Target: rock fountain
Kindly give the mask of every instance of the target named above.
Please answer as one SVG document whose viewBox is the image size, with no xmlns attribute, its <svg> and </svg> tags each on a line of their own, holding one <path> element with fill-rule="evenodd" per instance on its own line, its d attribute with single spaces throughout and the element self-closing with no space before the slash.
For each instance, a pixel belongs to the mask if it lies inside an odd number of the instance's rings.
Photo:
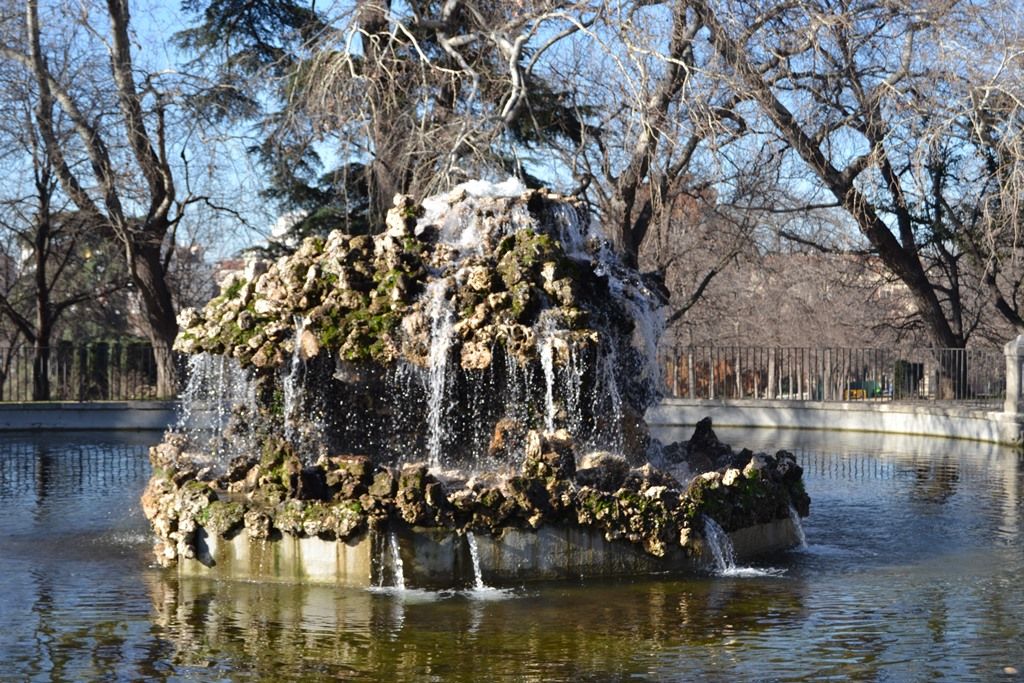
<svg viewBox="0 0 1024 683">
<path fill-rule="evenodd" d="M 157 560 L 187 573 L 377 585 L 399 565 L 404 583 L 448 586 L 574 576 L 644 573 L 699 568 L 710 561 L 706 518 L 730 536 L 739 556 L 797 544 L 798 513 L 806 516 L 809 502 L 793 455 L 732 452 L 704 422 L 689 442 L 663 446 L 648 437 L 641 415 L 657 398 L 657 300 L 638 274 L 622 267 L 581 206 L 572 199 L 507 183 L 472 182 L 421 202 L 398 195 L 380 234 L 307 238 L 295 253 L 272 262 L 257 261 L 223 284 L 222 292 L 201 311 L 183 310 L 177 348 L 193 357 L 181 422 L 150 454 L 154 470 L 142 503 L 157 536 Z"/>
</svg>

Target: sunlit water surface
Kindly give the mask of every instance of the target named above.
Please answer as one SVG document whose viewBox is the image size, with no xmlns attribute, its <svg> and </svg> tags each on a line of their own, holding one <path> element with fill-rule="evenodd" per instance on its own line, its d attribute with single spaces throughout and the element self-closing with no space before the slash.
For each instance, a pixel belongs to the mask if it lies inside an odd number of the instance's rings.
<svg viewBox="0 0 1024 683">
<path fill-rule="evenodd" d="M 805 522 L 808 549 L 767 557 L 735 576 L 660 577 L 515 586 L 468 592 L 353 590 L 329 587 L 184 580 L 150 565 L 148 528 L 137 503 L 150 472 L 145 449 L 159 434 L 0 436 L 0 680 L 435 680 L 439 681 L 756 680 L 982 681 L 1015 679 L 1014 669 L 1024 670 L 1024 545 L 1021 538 L 1022 464 L 1015 453 L 980 444 L 864 435 L 720 430 L 719 436 L 739 447 L 794 450 L 804 467 L 813 513 Z"/>
</svg>

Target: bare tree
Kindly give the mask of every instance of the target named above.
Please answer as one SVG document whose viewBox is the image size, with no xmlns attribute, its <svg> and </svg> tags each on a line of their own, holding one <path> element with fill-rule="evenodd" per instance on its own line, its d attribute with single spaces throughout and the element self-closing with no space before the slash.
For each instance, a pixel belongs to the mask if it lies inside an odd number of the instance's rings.
<svg viewBox="0 0 1024 683">
<path fill-rule="evenodd" d="M 108 231 L 118 241 L 145 313 L 143 328 L 152 343 L 156 360 L 159 396 L 174 394 L 176 370 L 171 349 L 177 332 L 176 313 L 167 277 L 175 231 L 188 204 L 198 199 L 190 194 L 179 196 L 170 155 L 176 150 L 168 138 L 168 101 L 153 77 L 137 81 L 130 34 L 130 15 L 127 0 L 108 0 L 100 9 L 87 6 L 71 17 L 56 10 L 41 21 L 38 0 L 26 0 L 21 30 L 9 30 L 0 49 L 0 56 L 21 66 L 34 79 L 36 103 L 34 109 L 35 121 L 48 161 L 64 195 L 74 204 L 84 221 Z M 61 53 L 77 50 L 71 63 L 78 64 L 75 71 L 52 68 Z M 106 29 L 92 23 L 92 14 L 100 13 L 107 23 Z M 106 65 L 97 58 L 97 44 L 106 47 Z M 73 134 L 74 142 L 69 144 L 67 133 Z"/>
<path fill-rule="evenodd" d="M 51 159 L 40 137 L 32 109 L 35 92 L 23 75 L 5 72 L 2 80 L 4 97 L 11 115 L 0 122 L 0 146 L 8 168 L 23 170 L 27 183 L 9 183 L 0 204 L 0 229 L 12 238 L 11 272 L 0 296 L 0 312 L 32 346 L 32 400 L 50 400 L 50 349 L 56 326 L 63 314 L 76 305 L 104 296 L 124 287 L 124 281 L 113 270 L 102 274 L 90 271 L 88 262 L 89 248 L 104 239 L 103 225 L 92 225 L 83 215 L 63 205 L 67 202 L 60 197 Z M 81 278 L 86 271 L 90 277 Z"/>
<path fill-rule="evenodd" d="M 951 120 L 947 135 L 949 142 L 941 148 L 946 155 L 937 154 L 932 167 L 936 185 L 944 173 L 954 177 L 955 191 L 935 193 L 935 212 L 942 214 L 951 226 L 972 272 L 980 281 L 985 297 L 1005 321 L 1019 334 L 1024 333 L 1024 237 L 1021 227 L 1024 216 L 1024 71 L 1020 51 L 1024 46 L 1023 41 L 1010 56 L 996 66 L 987 79 L 978 76 L 963 84 L 968 105 Z M 957 158 L 962 149 L 973 150 L 978 160 L 978 167 L 962 170 Z M 962 192 L 961 187 L 969 187 L 971 192 Z"/>
<path fill-rule="evenodd" d="M 992 246 L 1018 250 L 1016 236 L 1007 245 L 1005 228 L 988 219 L 992 194 L 984 188 L 998 185 L 999 170 L 1020 162 L 1002 159 L 987 169 L 982 125 L 963 135 L 977 111 L 965 105 L 977 86 L 985 86 L 963 68 L 963 56 L 950 46 L 986 43 L 994 33 L 1010 34 L 1010 40 L 973 76 L 1019 58 L 1020 34 L 1010 11 L 996 3 L 979 12 L 959 3 L 904 4 L 748 1 L 727 5 L 707 0 L 690 2 L 722 63 L 715 65 L 740 99 L 757 105 L 752 118 L 764 120 L 851 218 L 887 268 L 905 284 L 934 343 L 947 347 L 963 347 L 984 314 L 964 307 L 972 300 L 964 292 L 972 277 L 989 281 L 990 303 L 1015 326 L 1020 324 L 1020 309 L 1012 291 L 1007 297 L 999 274 L 1005 261 Z M 978 220 L 964 219 L 979 209 Z M 995 240 L 993 231 L 1005 236 Z"/>
</svg>

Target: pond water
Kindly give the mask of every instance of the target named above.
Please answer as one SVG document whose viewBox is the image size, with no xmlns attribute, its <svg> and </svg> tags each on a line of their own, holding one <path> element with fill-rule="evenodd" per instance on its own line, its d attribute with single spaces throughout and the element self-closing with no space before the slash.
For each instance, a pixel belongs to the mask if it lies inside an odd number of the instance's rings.
<svg viewBox="0 0 1024 683">
<path fill-rule="evenodd" d="M 530 585 L 470 592 L 370 591 L 327 587 L 184 580 L 150 565 L 148 528 L 137 501 L 150 473 L 145 449 L 159 434 L 0 435 L 0 680 L 240 680 L 434 680 L 438 681 L 735 680 L 1011 681 L 1024 666 L 1024 543 L 1022 536 L 1024 469 L 1016 453 L 986 445 L 934 440 L 805 432 L 719 431 L 719 437 L 739 447 L 794 450 L 804 468 L 813 514 L 804 522 L 808 547 L 761 559 L 740 576 L 659 577 Z"/>
</svg>

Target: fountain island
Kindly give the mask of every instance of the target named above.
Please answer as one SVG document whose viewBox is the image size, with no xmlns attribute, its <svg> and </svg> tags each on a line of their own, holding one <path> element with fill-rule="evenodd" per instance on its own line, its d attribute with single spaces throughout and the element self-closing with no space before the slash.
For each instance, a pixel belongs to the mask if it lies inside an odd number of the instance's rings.
<svg viewBox="0 0 1024 683">
<path fill-rule="evenodd" d="M 331 234 L 304 240 L 294 253 L 272 262 L 255 261 L 222 284 L 222 293 L 201 310 L 182 311 L 177 348 L 191 357 L 180 422 L 149 455 L 154 469 L 141 503 L 157 537 L 157 561 L 185 573 L 263 580 L 325 581 L 354 586 L 391 585 L 450 587 L 540 579 L 699 570 L 708 566 L 726 538 L 740 558 L 799 543 L 799 517 L 809 514 L 801 470 L 790 453 L 735 452 L 717 439 L 706 420 L 688 442 L 663 445 L 648 435 L 642 415 L 658 397 L 658 300 L 638 273 L 624 268 L 578 202 L 563 196 L 524 188 L 512 180 L 497 184 L 475 181 L 421 202 L 399 195 L 379 234 Z"/>
</svg>

